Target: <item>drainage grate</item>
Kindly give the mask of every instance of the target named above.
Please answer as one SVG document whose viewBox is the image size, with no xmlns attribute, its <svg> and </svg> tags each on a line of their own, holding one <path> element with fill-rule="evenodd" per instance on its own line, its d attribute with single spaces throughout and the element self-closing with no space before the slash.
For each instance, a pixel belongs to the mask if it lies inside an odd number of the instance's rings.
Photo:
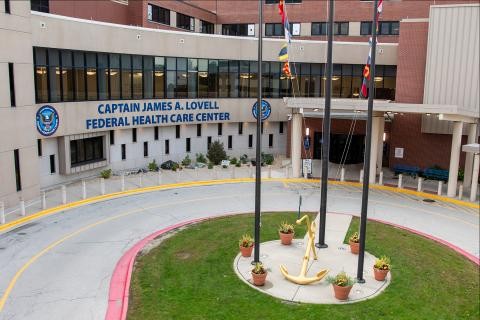
<svg viewBox="0 0 480 320">
<path fill-rule="evenodd" d="M 432 203 L 437 202 L 435 200 L 431 199 L 423 199 L 423 202 Z"/>
</svg>

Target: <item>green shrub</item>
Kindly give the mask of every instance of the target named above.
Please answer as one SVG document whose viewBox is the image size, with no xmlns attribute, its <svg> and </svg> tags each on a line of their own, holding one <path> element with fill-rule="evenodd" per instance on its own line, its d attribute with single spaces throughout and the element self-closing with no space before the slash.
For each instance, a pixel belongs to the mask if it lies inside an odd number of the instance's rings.
<svg viewBox="0 0 480 320">
<path fill-rule="evenodd" d="M 172 166 L 172 171 L 176 171 L 181 167 L 176 163 L 174 163 Z"/>
<path fill-rule="evenodd" d="M 202 153 L 197 153 L 196 156 L 196 162 L 199 163 L 207 163 L 207 159 L 205 157 Z"/>
<path fill-rule="evenodd" d="M 261 155 L 262 159 L 262 163 L 266 164 L 267 165 L 272 165 L 274 161 L 274 156 L 272 154 L 268 154 L 262 153 Z"/>
<path fill-rule="evenodd" d="M 230 164 L 232 165 L 236 165 L 238 160 L 236 159 L 238 158 L 234 157 L 230 159 Z"/>
<path fill-rule="evenodd" d="M 241 167 L 241 163 L 239 162 L 237 162 L 235 166 L 237 167 Z"/>
<path fill-rule="evenodd" d="M 105 179 L 109 179 L 111 177 L 112 171 L 111 169 L 107 169 L 100 172 L 101 177 Z"/>
<path fill-rule="evenodd" d="M 213 165 L 210 161 L 208 164 L 208 169 L 213 169 Z"/>
<path fill-rule="evenodd" d="M 243 164 L 246 164 L 248 160 L 248 156 L 245 154 L 244 154 L 240 157 L 239 161 Z"/>
<path fill-rule="evenodd" d="M 217 140 L 212 143 L 209 150 L 208 151 L 207 156 L 210 161 L 211 162 L 215 165 L 217 165 L 221 163 L 221 161 L 226 159 L 227 157 L 226 153 L 224 149 L 223 143 Z"/>
<path fill-rule="evenodd" d="M 189 166 L 191 164 L 191 160 L 188 154 L 187 154 L 184 159 L 183 159 L 181 163 L 182 163 L 183 166 Z"/>
<path fill-rule="evenodd" d="M 149 171 L 157 171 L 159 170 L 159 166 L 156 163 L 155 158 L 153 161 L 148 164 L 148 167 Z"/>
</svg>

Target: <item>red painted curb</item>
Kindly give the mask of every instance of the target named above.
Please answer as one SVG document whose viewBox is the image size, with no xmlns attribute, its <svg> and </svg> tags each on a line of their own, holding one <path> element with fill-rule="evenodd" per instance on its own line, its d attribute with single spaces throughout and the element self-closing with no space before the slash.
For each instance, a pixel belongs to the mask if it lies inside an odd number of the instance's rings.
<svg viewBox="0 0 480 320">
<path fill-rule="evenodd" d="M 158 231 L 148 236 L 137 243 L 123 255 L 117 264 L 111 277 L 108 304 L 105 320 L 125 320 L 127 315 L 130 285 L 131 277 L 136 256 L 145 246 L 159 236 L 163 234 L 183 226 L 208 220 L 218 216 L 203 218 L 191 220 L 173 225 Z M 480 266 L 480 259 L 460 248 L 446 241 L 431 235 L 403 226 L 383 220 L 372 218 L 367 219 L 408 231 L 444 245 L 457 252 L 476 264 Z M 336 212 L 328 212 L 331 214 L 353 215 L 352 214 Z"/>
<path fill-rule="evenodd" d="M 160 230 L 148 236 L 137 243 L 123 255 L 117 264 L 111 277 L 107 310 L 105 318 L 107 320 L 125 320 L 127 315 L 130 285 L 131 277 L 136 256 L 145 246 L 159 236 L 170 231 L 181 227 L 187 225 L 207 220 L 209 218 L 201 218 L 179 223 Z"/>
</svg>

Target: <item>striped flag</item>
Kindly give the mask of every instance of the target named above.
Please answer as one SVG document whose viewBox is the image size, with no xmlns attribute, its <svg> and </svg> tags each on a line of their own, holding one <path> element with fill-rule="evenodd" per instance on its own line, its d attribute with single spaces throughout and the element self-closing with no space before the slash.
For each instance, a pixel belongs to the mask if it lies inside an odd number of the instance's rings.
<svg viewBox="0 0 480 320">
<path fill-rule="evenodd" d="M 370 75 L 371 53 L 372 55 L 372 38 L 370 38 L 369 45 L 369 52 L 366 65 L 365 66 L 363 72 L 363 79 L 361 89 L 361 97 L 366 98 L 368 98 L 368 85 L 371 78 Z"/>
<path fill-rule="evenodd" d="M 288 59 L 288 46 L 285 42 L 282 47 L 279 53 L 278 57 L 279 61 L 287 61 Z"/>
</svg>

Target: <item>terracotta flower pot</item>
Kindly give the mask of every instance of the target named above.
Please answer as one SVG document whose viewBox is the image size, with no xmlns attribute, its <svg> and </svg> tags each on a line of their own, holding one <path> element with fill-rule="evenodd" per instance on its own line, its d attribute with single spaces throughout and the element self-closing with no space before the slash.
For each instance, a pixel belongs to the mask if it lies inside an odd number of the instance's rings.
<svg viewBox="0 0 480 320">
<path fill-rule="evenodd" d="M 359 243 L 351 242 L 350 240 L 349 245 L 350 245 L 351 253 L 355 254 L 359 254 Z"/>
<path fill-rule="evenodd" d="M 347 300 L 350 292 L 353 286 L 345 286 L 347 287 L 342 286 L 338 286 L 334 284 L 332 284 L 334 291 L 334 295 L 336 299 L 341 300 Z"/>
<path fill-rule="evenodd" d="M 280 240 L 281 240 L 281 244 L 286 245 L 290 245 L 292 242 L 294 235 L 294 233 L 285 233 L 279 232 Z"/>
<path fill-rule="evenodd" d="M 251 272 L 252 276 L 253 284 L 256 286 L 263 286 L 265 283 L 267 275 L 267 272 L 266 272 L 262 274 L 258 274 Z"/>
<path fill-rule="evenodd" d="M 378 268 L 373 267 L 374 274 L 375 280 L 380 281 L 384 281 L 389 271 L 388 269 L 386 270 L 376 269 Z"/>
<path fill-rule="evenodd" d="M 252 253 L 254 247 L 253 245 L 249 247 L 244 247 L 240 246 L 240 250 L 242 255 L 242 257 L 249 257 L 253 254 Z"/>
</svg>

